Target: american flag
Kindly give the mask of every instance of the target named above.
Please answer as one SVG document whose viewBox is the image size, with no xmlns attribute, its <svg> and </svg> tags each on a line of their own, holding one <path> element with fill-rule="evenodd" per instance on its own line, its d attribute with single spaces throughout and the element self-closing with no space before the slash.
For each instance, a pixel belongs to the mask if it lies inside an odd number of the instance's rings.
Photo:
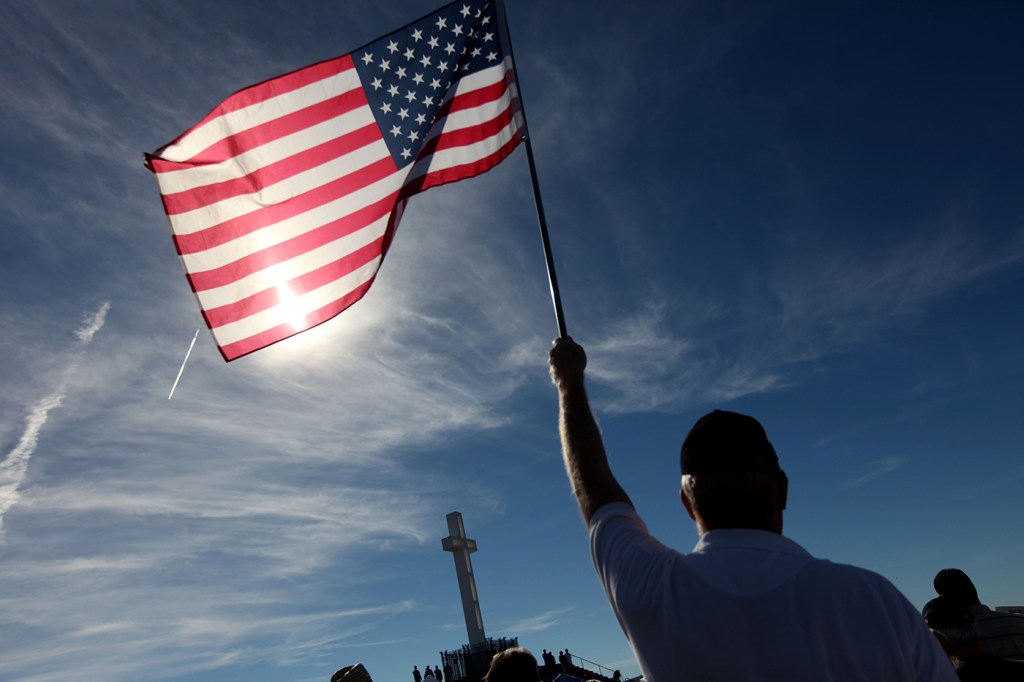
<svg viewBox="0 0 1024 682">
<path fill-rule="evenodd" d="M 464 0 L 453 3 L 351 53 L 261 83 L 235 93 L 176 140 L 146 157 L 147 167 L 155 173 L 176 246 L 192 288 L 223 357 L 230 361 L 322 323 L 358 301 L 372 284 L 410 196 L 431 187 L 480 174 L 502 161 L 518 145 L 523 127 L 510 57 L 492 0 Z"/>
</svg>

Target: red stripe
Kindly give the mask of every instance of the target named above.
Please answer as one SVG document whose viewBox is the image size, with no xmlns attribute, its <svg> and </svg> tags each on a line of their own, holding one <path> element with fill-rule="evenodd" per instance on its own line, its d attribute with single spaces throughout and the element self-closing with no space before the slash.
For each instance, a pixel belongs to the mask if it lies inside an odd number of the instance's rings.
<svg viewBox="0 0 1024 682">
<path fill-rule="evenodd" d="M 494 84 L 459 94 L 452 100 L 445 115 L 455 112 L 473 108 L 481 105 L 501 98 L 508 88 L 508 84 L 507 79 L 503 78 Z"/>
<path fill-rule="evenodd" d="M 453 111 L 461 111 L 469 109 L 497 100 L 504 94 L 508 87 L 508 81 L 504 78 L 496 83 L 473 90 L 469 90 L 443 102 L 435 115 L 435 121 L 445 118 Z"/>
<path fill-rule="evenodd" d="M 174 235 L 174 241 L 181 255 L 196 253 L 225 244 L 233 240 L 301 214 L 359 190 L 394 173 L 396 168 L 390 155 L 361 169 L 291 198 L 190 234 Z"/>
<path fill-rule="evenodd" d="M 197 166 L 217 164 L 280 138 L 324 122 L 364 106 L 368 106 L 365 94 L 361 89 L 355 89 L 271 120 L 257 126 L 251 127 L 226 136 L 184 162 L 157 158 L 151 160 L 152 171 L 161 173 L 192 169 Z"/>
<path fill-rule="evenodd" d="M 253 171 L 244 176 L 202 186 L 189 190 L 163 195 L 163 202 L 168 215 L 180 214 L 230 198 L 259 191 L 288 178 L 337 158 L 380 139 L 380 135 L 375 122 L 361 128 Z"/>
<path fill-rule="evenodd" d="M 202 291 L 228 285 L 254 273 L 304 254 L 365 227 L 374 221 L 390 213 L 398 196 L 397 192 L 341 218 L 282 242 L 276 242 L 261 250 L 215 269 L 187 274 L 194 291 Z"/>
<path fill-rule="evenodd" d="M 383 243 L 383 236 L 369 244 L 317 269 L 290 280 L 285 284 L 292 293 L 297 296 L 305 294 L 338 280 L 377 258 L 381 254 Z M 211 327 L 219 327 L 274 307 L 282 303 L 278 287 L 271 287 L 234 303 L 206 310 L 206 318 Z"/>
<path fill-rule="evenodd" d="M 290 113 L 254 127 L 246 129 L 222 139 L 187 160 L 189 164 L 218 163 L 279 139 L 316 125 L 363 106 L 368 106 L 363 89 L 355 89 Z"/>
<path fill-rule="evenodd" d="M 430 188 L 471 177 L 485 172 L 499 163 L 510 154 L 521 141 L 520 135 L 514 135 L 511 139 L 491 154 L 472 162 L 435 171 L 429 171 L 424 175 L 406 184 L 402 189 L 401 195 L 404 199 Z"/>
<path fill-rule="evenodd" d="M 306 327 L 297 331 L 291 324 L 282 324 L 242 340 L 219 347 L 221 353 L 225 360 L 230 361 L 285 339 L 322 323 L 336 316 L 363 297 L 375 279 L 376 275 L 368 281 L 344 296 L 320 308 L 305 315 Z"/>
<path fill-rule="evenodd" d="M 494 118 L 474 126 L 450 131 L 444 131 L 439 135 L 425 142 L 420 153 L 420 158 L 428 157 L 436 151 L 466 146 L 487 139 L 498 133 L 507 126 L 514 116 L 510 106 Z"/>
<path fill-rule="evenodd" d="M 216 118 L 301 88 L 313 83 L 339 74 L 354 68 L 354 64 L 349 54 L 344 56 L 323 61 L 245 88 L 231 95 L 197 123 L 173 141 L 155 152 L 150 161 L 158 161 L 157 157 L 168 147 L 178 144 L 186 137 L 194 131 Z"/>
</svg>

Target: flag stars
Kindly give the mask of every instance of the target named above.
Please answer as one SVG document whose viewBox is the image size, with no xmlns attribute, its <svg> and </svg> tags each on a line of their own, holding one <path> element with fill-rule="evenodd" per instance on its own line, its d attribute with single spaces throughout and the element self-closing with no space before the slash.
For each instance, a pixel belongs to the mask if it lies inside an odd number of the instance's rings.
<svg viewBox="0 0 1024 682">
<path fill-rule="evenodd" d="M 438 108 L 445 100 L 452 83 L 468 73 L 499 63 L 503 56 L 492 7 L 479 12 L 468 0 L 464 0 L 447 12 L 398 34 L 386 37 L 353 56 L 365 76 L 366 88 L 386 142 L 401 166 L 414 162 L 433 122 Z M 374 77 L 369 71 L 376 71 L 379 77 Z"/>
</svg>

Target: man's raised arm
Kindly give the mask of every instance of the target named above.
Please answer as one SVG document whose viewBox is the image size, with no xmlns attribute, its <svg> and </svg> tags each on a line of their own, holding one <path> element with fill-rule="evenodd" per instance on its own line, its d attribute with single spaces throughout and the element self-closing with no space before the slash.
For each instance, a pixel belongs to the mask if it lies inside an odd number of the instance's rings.
<svg viewBox="0 0 1024 682">
<path fill-rule="evenodd" d="M 591 411 L 584 385 L 584 372 L 587 362 L 584 349 L 567 336 L 556 340 L 549 356 L 551 376 L 559 392 L 560 417 L 559 421 L 564 463 L 584 520 L 588 523 L 598 508 L 610 502 L 620 501 L 632 505 L 631 500 L 611 473 L 599 428 Z"/>
</svg>

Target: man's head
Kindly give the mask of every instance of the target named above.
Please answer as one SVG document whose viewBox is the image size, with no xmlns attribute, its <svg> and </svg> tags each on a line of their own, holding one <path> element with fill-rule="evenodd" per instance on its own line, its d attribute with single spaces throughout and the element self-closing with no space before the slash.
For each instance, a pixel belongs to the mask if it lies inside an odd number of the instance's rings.
<svg viewBox="0 0 1024 682">
<path fill-rule="evenodd" d="M 939 571 L 934 578 L 933 583 L 936 593 L 965 605 L 976 605 L 981 603 L 975 586 L 972 581 L 962 570 L 954 568 L 947 568 Z"/>
<path fill-rule="evenodd" d="M 521 647 L 515 647 L 499 652 L 492 659 L 488 670 L 482 682 L 540 682 L 539 672 L 536 660 L 530 651 Z"/>
<path fill-rule="evenodd" d="M 922 610 L 922 615 L 926 623 L 936 637 L 951 660 L 955 662 L 981 652 L 975 620 L 965 603 L 946 596 L 939 596 L 927 603 Z"/>
<path fill-rule="evenodd" d="M 681 448 L 680 460 L 682 475 L 681 500 L 701 532 L 723 528 L 749 528 L 780 533 L 782 529 L 782 512 L 786 506 L 788 479 L 779 467 L 778 458 L 761 425 L 754 418 L 732 412 L 716 410 L 699 419 L 687 436 Z"/>
</svg>

